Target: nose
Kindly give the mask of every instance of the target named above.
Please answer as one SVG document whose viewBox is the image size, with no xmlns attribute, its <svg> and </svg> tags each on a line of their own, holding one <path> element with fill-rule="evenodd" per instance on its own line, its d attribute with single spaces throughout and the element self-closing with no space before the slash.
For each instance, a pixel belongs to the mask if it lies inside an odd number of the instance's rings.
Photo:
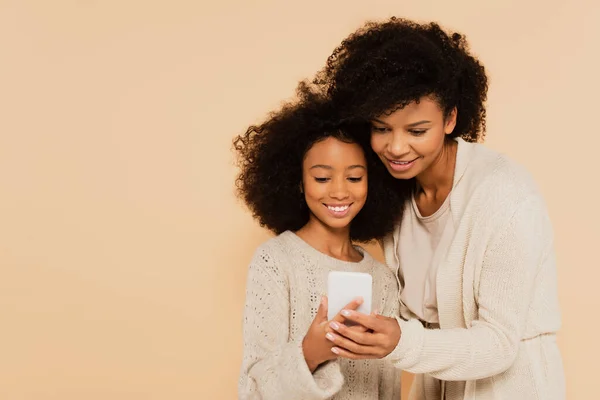
<svg viewBox="0 0 600 400">
<path fill-rule="evenodd" d="M 410 149 L 407 141 L 406 141 L 402 132 L 393 132 L 390 136 L 390 140 L 388 144 L 388 151 L 392 157 L 399 158 L 409 153 Z"/>
<path fill-rule="evenodd" d="M 344 200 L 349 197 L 349 193 L 348 189 L 346 185 L 347 184 L 345 179 L 337 179 L 332 181 L 329 194 L 331 198 L 338 200 Z"/>
</svg>

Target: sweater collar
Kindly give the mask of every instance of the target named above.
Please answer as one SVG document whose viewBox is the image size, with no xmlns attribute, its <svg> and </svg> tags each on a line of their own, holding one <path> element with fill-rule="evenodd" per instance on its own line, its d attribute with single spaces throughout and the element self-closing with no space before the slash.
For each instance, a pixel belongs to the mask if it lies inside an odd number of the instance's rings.
<svg viewBox="0 0 600 400">
<path fill-rule="evenodd" d="M 468 190 L 468 186 L 460 185 L 459 184 L 466 173 L 467 169 L 473 158 L 476 146 L 478 146 L 475 143 L 467 142 L 459 136 L 456 140 L 458 144 L 452 190 L 449 195 L 450 196 L 451 212 L 453 216 L 455 227 L 457 227 L 465 207 L 468 200 L 466 191 Z"/>
<path fill-rule="evenodd" d="M 466 141 L 460 137 L 455 139 L 458 144 L 455 167 L 453 182 L 453 191 L 457 185 L 464 175 L 470 161 L 473 150 L 475 146 L 474 144 Z"/>
</svg>

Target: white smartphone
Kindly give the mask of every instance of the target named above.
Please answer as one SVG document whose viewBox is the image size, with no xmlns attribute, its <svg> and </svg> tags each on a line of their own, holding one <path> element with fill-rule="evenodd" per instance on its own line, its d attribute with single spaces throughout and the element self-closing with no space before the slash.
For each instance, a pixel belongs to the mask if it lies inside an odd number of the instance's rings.
<svg viewBox="0 0 600 400">
<path fill-rule="evenodd" d="M 330 271 L 328 277 L 328 320 L 332 319 L 348 304 L 357 297 L 363 297 L 363 303 L 357 309 L 358 313 L 371 314 L 372 292 L 372 276 L 367 273 L 336 271 Z"/>
</svg>

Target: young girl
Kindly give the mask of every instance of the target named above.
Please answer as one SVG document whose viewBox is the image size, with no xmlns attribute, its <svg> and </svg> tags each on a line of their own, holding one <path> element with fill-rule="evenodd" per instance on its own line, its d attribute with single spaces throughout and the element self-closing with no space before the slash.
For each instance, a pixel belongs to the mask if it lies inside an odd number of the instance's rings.
<svg viewBox="0 0 600 400">
<path fill-rule="evenodd" d="M 243 328 L 244 348 L 239 387 L 239 399 L 287 400 L 296 399 L 398 399 L 400 391 L 399 371 L 387 362 L 379 360 L 360 361 L 340 360 L 331 350 L 332 344 L 326 337 L 328 324 L 343 321 L 340 315 L 327 322 L 326 282 L 329 271 L 354 271 L 372 274 L 373 280 L 373 307 L 383 315 L 394 316 L 398 311 L 398 285 L 392 272 L 374 259 L 360 247 L 353 245 L 353 241 L 365 242 L 380 238 L 390 232 L 401 211 L 388 205 L 402 201 L 401 194 L 389 188 L 384 181 L 389 178 L 378 162 L 367 157 L 368 143 L 353 138 L 350 128 L 338 125 L 333 119 L 331 111 L 315 97 L 300 90 L 300 102 L 285 107 L 261 125 L 251 127 L 234 141 L 241 171 L 237 179 L 238 190 L 259 223 L 279 235 L 258 247 L 249 267 Z M 358 308 L 359 300 L 349 308 Z"/>
<path fill-rule="evenodd" d="M 349 331 L 342 323 L 332 327 L 335 354 L 350 359 L 371 359 L 385 357 L 399 368 L 417 374 L 410 399 L 440 400 L 563 400 L 565 396 L 564 374 L 556 337 L 560 324 L 556 265 L 552 229 L 543 200 L 530 175 L 512 160 L 475 142 L 483 138 L 486 112 L 487 77 L 483 66 L 469 51 L 465 37 L 458 33 L 448 34 L 435 23 L 421 24 L 399 18 L 382 23 L 370 23 L 346 39 L 335 51 L 316 83 L 326 91 L 333 101 L 367 126 L 363 134 L 389 173 L 400 184 L 413 184 L 413 197 L 392 207 L 405 208 L 403 219 L 384 243 L 386 262 L 400 279 L 400 319 L 377 317 L 348 311 L 348 318 L 371 330 L 364 332 Z"/>
</svg>

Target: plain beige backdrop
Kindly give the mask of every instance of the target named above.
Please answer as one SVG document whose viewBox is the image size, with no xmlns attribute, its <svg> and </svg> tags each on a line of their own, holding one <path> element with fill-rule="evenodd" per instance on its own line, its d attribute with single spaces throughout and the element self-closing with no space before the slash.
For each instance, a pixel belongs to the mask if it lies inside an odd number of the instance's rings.
<svg viewBox="0 0 600 400">
<path fill-rule="evenodd" d="M 0 0 L 0 400 L 235 399 L 241 351 L 241 320 L 247 264 L 255 247 L 270 236 L 257 226 L 233 195 L 234 170 L 230 148 L 231 138 L 292 95 L 297 81 L 316 72 L 336 45 L 365 20 L 395 15 L 437 21 L 467 34 L 473 49 L 485 64 L 491 77 L 487 145 L 520 161 L 534 174 L 547 200 L 555 230 L 564 325 L 560 337 L 571 400 L 596 398 L 600 293 L 598 186 L 600 31 L 600 4 L 595 1 L 519 1 L 515 0 L 397 1 L 304 0 L 300 1 L 188 1 Z"/>
</svg>

